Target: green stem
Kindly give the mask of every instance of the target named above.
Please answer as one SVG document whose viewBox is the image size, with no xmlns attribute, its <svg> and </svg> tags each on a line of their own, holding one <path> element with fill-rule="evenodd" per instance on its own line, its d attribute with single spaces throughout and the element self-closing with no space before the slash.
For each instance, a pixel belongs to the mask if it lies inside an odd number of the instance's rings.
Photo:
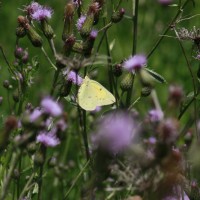
<svg viewBox="0 0 200 200">
<path fill-rule="evenodd" d="M 74 187 L 76 184 L 78 180 L 89 165 L 91 160 L 88 160 L 85 165 L 81 170 L 77 176 L 76 177 L 71 186 L 68 190 L 65 195 L 64 200 L 66 200 L 71 191 Z"/>
<path fill-rule="evenodd" d="M 133 29 L 133 36 L 132 51 L 132 55 L 136 54 L 137 43 L 137 39 L 138 23 L 138 18 L 139 4 L 139 0 L 134 0 L 132 1 L 133 3 L 133 11 L 132 15 Z M 130 104 L 132 95 L 133 85 L 132 85 L 130 90 L 127 93 L 126 104 L 127 108 Z M 132 78 L 134 78 L 133 76 Z"/>
<path fill-rule="evenodd" d="M 18 199 L 19 200 L 21 200 L 24 196 L 26 193 L 27 191 L 28 193 L 28 190 L 34 177 L 34 173 L 33 172 L 31 176 L 30 176 L 28 181 L 24 187 Z"/>
<path fill-rule="evenodd" d="M 14 151 L 13 154 L 10 164 L 10 168 L 9 168 L 7 176 L 6 175 L 3 181 L 2 186 L 2 187 L 0 195 L 0 200 L 5 200 L 6 198 L 7 193 L 8 195 L 8 191 L 7 191 L 9 187 L 13 173 L 14 170 L 20 157 L 21 153 L 20 151 Z"/>
<path fill-rule="evenodd" d="M 57 68 L 53 63 L 47 54 L 43 47 L 41 47 L 41 49 L 46 58 L 54 69 L 57 70 Z"/>
<path fill-rule="evenodd" d="M 60 69 L 59 69 L 55 71 L 54 75 L 54 79 L 51 90 L 50 94 L 52 97 L 56 88 L 56 86 L 60 72 Z"/>
</svg>

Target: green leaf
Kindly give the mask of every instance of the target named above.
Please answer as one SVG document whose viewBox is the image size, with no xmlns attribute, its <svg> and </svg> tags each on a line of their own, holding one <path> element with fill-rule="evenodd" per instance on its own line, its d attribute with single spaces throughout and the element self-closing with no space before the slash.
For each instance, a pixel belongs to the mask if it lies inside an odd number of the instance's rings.
<svg viewBox="0 0 200 200">
<path fill-rule="evenodd" d="M 147 68 L 142 68 L 145 70 L 157 81 L 161 83 L 167 83 L 167 82 L 164 77 L 154 71 Z"/>
</svg>

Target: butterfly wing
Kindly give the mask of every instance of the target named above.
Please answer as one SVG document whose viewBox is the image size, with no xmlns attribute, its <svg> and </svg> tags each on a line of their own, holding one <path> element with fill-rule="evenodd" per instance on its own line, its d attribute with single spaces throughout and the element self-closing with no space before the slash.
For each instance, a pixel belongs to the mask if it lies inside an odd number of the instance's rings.
<svg viewBox="0 0 200 200">
<path fill-rule="evenodd" d="M 91 80 L 86 76 L 78 92 L 78 104 L 84 109 L 89 111 L 93 110 L 98 106 L 108 105 L 114 103 L 115 101 L 115 97 L 104 87 L 99 83 L 93 80 Z"/>
</svg>

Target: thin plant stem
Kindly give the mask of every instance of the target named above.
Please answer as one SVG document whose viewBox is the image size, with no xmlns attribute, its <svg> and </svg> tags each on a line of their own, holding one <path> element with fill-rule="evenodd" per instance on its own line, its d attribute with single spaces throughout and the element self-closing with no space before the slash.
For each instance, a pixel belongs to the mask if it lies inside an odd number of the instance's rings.
<svg viewBox="0 0 200 200">
<path fill-rule="evenodd" d="M 41 49 L 46 58 L 54 69 L 57 70 L 57 68 L 53 63 L 47 54 L 43 47 L 41 47 Z"/>
<path fill-rule="evenodd" d="M 65 195 L 64 200 L 66 200 L 71 191 L 74 187 L 81 176 L 86 169 L 89 165 L 91 161 L 92 160 L 88 160 L 84 166 L 76 177 L 70 188 L 68 190 Z"/>
<path fill-rule="evenodd" d="M 18 149 L 18 151 L 13 152 L 13 155 L 10 163 L 10 167 L 8 171 L 8 173 L 5 177 L 2 184 L 2 188 L 0 194 L 0 200 L 4 200 L 6 199 L 6 195 L 9 193 L 7 191 L 9 187 L 13 173 L 14 170 L 17 164 L 21 154 L 21 153 Z"/>
<path fill-rule="evenodd" d="M 141 96 L 139 97 L 129 106 L 128 110 L 131 110 L 135 104 L 139 102 L 141 98 Z"/>
<path fill-rule="evenodd" d="M 48 40 L 50 47 L 53 53 L 54 57 L 56 57 L 56 53 L 57 55 L 55 47 L 53 40 L 54 39 L 49 39 L 51 40 Z"/>
<path fill-rule="evenodd" d="M 132 51 L 132 55 L 136 54 L 137 42 L 137 34 L 138 26 L 137 28 L 138 24 L 138 18 L 139 4 L 139 0 L 134 0 L 132 1 L 133 3 L 133 11 L 132 15 L 133 29 L 133 36 Z M 130 89 L 127 93 L 126 104 L 127 108 L 130 105 L 132 93 L 133 85 L 132 85 Z M 133 76 L 132 79 L 134 78 Z"/>
<path fill-rule="evenodd" d="M 60 72 L 60 69 L 59 69 L 57 70 L 56 70 L 54 74 L 54 78 L 52 86 L 50 93 L 50 94 L 52 97 L 56 88 L 56 86 Z"/>
<path fill-rule="evenodd" d="M 30 186 L 35 174 L 33 172 L 32 174 L 29 178 L 29 179 L 23 189 L 18 199 L 19 200 L 21 200 L 24 196 L 28 190 L 29 186 Z"/>
<path fill-rule="evenodd" d="M 113 78 L 112 72 L 112 68 L 111 64 L 112 66 L 111 62 L 112 64 L 111 57 L 109 46 L 108 37 L 107 32 L 105 33 L 106 43 L 106 47 L 107 53 L 108 59 L 107 57 L 108 69 L 108 75 L 109 79 L 110 91 L 113 92 Z M 104 19 L 104 23 L 105 25 L 105 21 Z"/>
<path fill-rule="evenodd" d="M 157 94 L 155 89 L 154 88 L 151 92 L 151 96 L 154 103 L 155 107 L 157 110 L 161 110 L 161 108 L 158 98 Z"/>
</svg>

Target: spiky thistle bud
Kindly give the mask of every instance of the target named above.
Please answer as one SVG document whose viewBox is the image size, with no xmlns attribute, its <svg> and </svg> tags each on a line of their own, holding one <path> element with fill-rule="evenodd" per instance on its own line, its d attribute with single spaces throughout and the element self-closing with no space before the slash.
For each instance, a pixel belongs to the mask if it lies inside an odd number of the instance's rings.
<svg viewBox="0 0 200 200">
<path fill-rule="evenodd" d="M 72 49 L 74 52 L 82 54 L 83 52 L 83 44 L 79 42 L 75 42 L 72 48 Z"/>
<path fill-rule="evenodd" d="M 122 7 L 120 10 L 113 13 L 111 19 L 111 20 L 113 23 L 117 23 L 121 21 L 124 15 L 125 11 Z"/>
<path fill-rule="evenodd" d="M 27 35 L 29 39 L 33 45 L 33 46 L 37 47 L 41 47 L 42 45 L 42 39 L 40 35 L 33 29 L 29 23 L 28 19 L 23 16 L 18 16 L 18 21 L 19 25 L 23 27 L 26 30 L 27 34 Z"/>
<path fill-rule="evenodd" d="M 20 26 L 19 25 L 16 29 L 16 36 L 19 38 L 23 38 L 26 34 L 26 29 L 24 27 Z"/>
<path fill-rule="evenodd" d="M 90 32 L 91 32 L 94 20 L 94 14 L 90 14 L 89 16 L 88 14 L 84 22 L 80 31 L 81 36 L 84 38 L 88 36 L 89 36 Z"/>
<path fill-rule="evenodd" d="M 70 3 L 69 3 L 65 6 L 64 17 L 64 26 L 62 36 L 62 40 L 65 41 L 70 36 L 73 34 L 73 19 L 75 8 L 74 9 L 74 4 Z"/>
<path fill-rule="evenodd" d="M 34 28 L 29 25 L 27 31 L 27 35 L 33 46 L 37 47 L 41 47 L 42 45 L 43 40 L 42 39 L 40 35 L 33 29 Z"/>
<path fill-rule="evenodd" d="M 123 91 L 127 91 L 131 89 L 134 81 L 134 75 L 131 73 L 127 73 L 123 78 L 121 82 L 120 86 Z"/>
<path fill-rule="evenodd" d="M 96 38 L 98 34 L 98 31 L 94 30 L 92 30 L 89 36 L 86 40 L 85 42 L 84 40 L 83 47 L 84 55 L 86 56 L 90 56 L 91 54 L 92 49 Z"/>
<path fill-rule="evenodd" d="M 122 75 L 122 64 L 115 64 L 113 67 L 113 74 L 117 77 L 118 77 Z"/>
<path fill-rule="evenodd" d="M 152 90 L 152 88 L 147 86 L 143 87 L 141 91 L 141 95 L 142 97 L 146 97 L 150 95 Z"/>
<path fill-rule="evenodd" d="M 7 89 L 9 89 L 10 83 L 8 80 L 4 80 L 3 83 L 3 87 Z"/>
<path fill-rule="evenodd" d="M 46 38 L 51 39 L 54 37 L 54 32 L 52 28 L 49 24 L 47 20 L 45 19 L 41 21 L 41 28 L 43 32 L 46 37 Z"/>
<path fill-rule="evenodd" d="M 74 43 L 75 45 L 76 38 L 72 35 L 70 36 L 65 40 L 64 47 L 64 54 L 67 56 L 69 56 L 72 50 Z"/>
</svg>

